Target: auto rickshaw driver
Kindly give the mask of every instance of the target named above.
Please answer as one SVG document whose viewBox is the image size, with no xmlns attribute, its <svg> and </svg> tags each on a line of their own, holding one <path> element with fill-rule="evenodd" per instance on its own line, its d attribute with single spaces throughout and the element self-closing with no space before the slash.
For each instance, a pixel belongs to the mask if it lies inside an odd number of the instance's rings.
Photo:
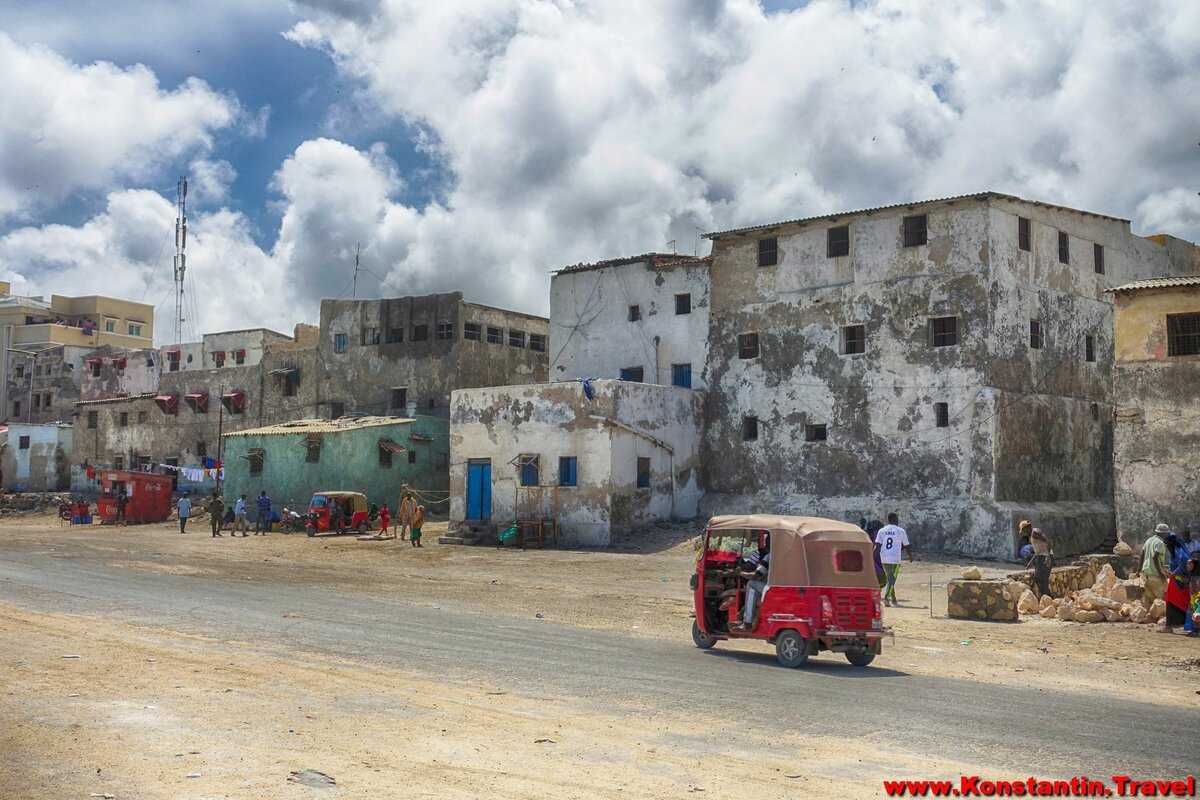
<svg viewBox="0 0 1200 800">
<path fill-rule="evenodd" d="M 747 631 L 754 629 L 756 621 L 756 610 L 767 588 L 770 560 L 770 534 L 764 530 L 761 534 L 760 544 L 756 551 L 743 559 L 744 568 L 738 571 L 738 575 L 746 581 L 745 599 L 742 611 L 742 622 L 734 628 Z"/>
</svg>

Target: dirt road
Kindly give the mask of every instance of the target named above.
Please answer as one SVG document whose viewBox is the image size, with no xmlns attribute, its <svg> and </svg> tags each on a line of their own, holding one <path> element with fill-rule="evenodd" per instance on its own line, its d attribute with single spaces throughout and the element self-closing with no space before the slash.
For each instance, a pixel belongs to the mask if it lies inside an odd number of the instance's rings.
<svg viewBox="0 0 1200 800">
<path fill-rule="evenodd" d="M 672 796 L 700 789 L 712 796 L 878 795 L 882 778 L 986 773 L 997 776 L 1104 774 L 1116 768 L 1171 776 L 1191 759 L 1184 732 L 1195 728 L 1196 672 L 1162 668 L 1197 649 L 1193 644 L 1118 624 L 1094 635 L 1109 637 L 1124 629 L 1126 663 L 1079 651 L 1073 640 L 1086 628 L 1043 622 L 996 627 L 927 619 L 928 609 L 906 608 L 888 621 L 911 631 L 872 668 L 860 670 L 826 656 L 804 671 L 785 671 L 758 645 L 698 652 L 686 641 L 686 577 L 691 548 L 669 540 L 629 553 L 515 552 L 330 541 L 278 536 L 232 541 L 169 533 L 169 527 L 68 530 L 43 520 L 0 526 L 0 633 L 7 676 L 0 737 L 8 768 L 34 796 L 61 797 L 66 790 L 143 797 L 218 797 L 393 796 L 381 790 L 403 784 L 408 796 L 472 796 L 498 785 L 502 796 Z M 307 767 L 334 775 L 339 786 L 318 791 L 286 780 L 289 772 Z M 1115 688 L 1154 671 L 1176 689 L 1164 697 L 1149 679 L 1137 690 Z M 1069 690 L 1058 649 L 1088 677 Z M 912 570 L 905 594 L 914 597 L 921 574 Z M 993 637 L 1000 667 L 985 670 Z M 1023 669 L 1052 678 L 1026 682 Z"/>
</svg>

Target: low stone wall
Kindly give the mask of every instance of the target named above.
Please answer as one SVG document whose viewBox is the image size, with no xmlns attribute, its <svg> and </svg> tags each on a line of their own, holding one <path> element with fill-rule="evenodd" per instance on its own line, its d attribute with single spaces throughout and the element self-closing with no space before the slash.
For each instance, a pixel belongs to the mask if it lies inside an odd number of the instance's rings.
<svg viewBox="0 0 1200 800">
<path fill-rule="evenodd" d="M 1005 579 L 993 579 L 977 580 L 953 579 L 948 582 L 948 615 L 954 618 L 974 620 L 1003 621 L 1014 621 L 1018 619 L 1017 602 L 1019 598 L 1016 592 Z"/>
<path fill-rule="evenodd" d="M 1090 566 L 1095 574 L 1099 575 L 1102 568 L 1105 564 L 1110 565 L 1118 578 L 1124 580 L 1140 572 L 1140 560 L 1136 555 L 1122 556 L 1113 554 L 1097 553 L 1084 555 L 1077 558 L 1076 563 L 1085 563 Z"/>
</svg>

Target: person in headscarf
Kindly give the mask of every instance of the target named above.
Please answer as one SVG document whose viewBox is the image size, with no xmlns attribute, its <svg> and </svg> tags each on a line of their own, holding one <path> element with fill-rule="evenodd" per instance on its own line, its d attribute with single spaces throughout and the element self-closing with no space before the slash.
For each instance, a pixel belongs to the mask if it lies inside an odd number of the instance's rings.
<svg viewBox="0 0 1200 800">
<path fill-rule="evenodd" d="M 1173 633 L 1175 627 L 1182 626 L 1186 623 L 1192 607 L 1191 593 L 1190 589 L 1192 560 L 1186 543 L 1174 533 L 1168 533 L 1165 540 L 1166 549 L 1168 554 L 1168 574 L 1164 595 L 1166 603 L 1166 613 L 1163 633 Z"/>
<path fill-rule="evenodd" d="M 1032 557 L 1031 562 L 1034 575 L 1034 581 L 1040 597 L 1050 593 L 1050 579 L 1052 567 L 1052 548 L 1048 537 L 1038 528 L 1030 528 L 1030 545 L 1032 549 Z"/>
<path fill-rule="evenodd" d="M 1028 563 L 1033 554 L 1033 548 L 1031 542 L 1032 523 L 1028 520 L 1021 520 L 1019 524 L 1018 533 L 1018 548 L 1017 553 L 1019 559 Z"/>
</svg>

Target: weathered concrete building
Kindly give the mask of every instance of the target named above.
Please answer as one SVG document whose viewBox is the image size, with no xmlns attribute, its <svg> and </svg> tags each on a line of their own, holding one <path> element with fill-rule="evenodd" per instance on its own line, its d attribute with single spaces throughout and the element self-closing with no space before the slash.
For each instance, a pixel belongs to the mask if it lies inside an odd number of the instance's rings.
<svg viewBox="0 0 1200 800">
<path fill-rule="evenodd" d="M 192 342 L 162 347 L 165 372 L 173 372 L 241 366 L 256 366 L 263 358 L 272 343 L 295 341 L 293 337 L 265 328 L 252 328 L 240 330 L 217 332 L 203 335 L 201 342 Z"/>
<path fill-rule="evenodd" d="M 580 381 L 533 385 L 456 390 L 452 396 L 451 429 L 450 516 L 453 523 L 507 522 L 548 518 L 557 519 L 562 543 L 580 546 L 606 546 L 611 535 L 659 520 L 693 518 L 701 495 L 699 454 L 703 405 L 703 393 L 681 388 L 614 380 L 589 381 L 591 398 Z"/>
<path fill-rule="evenodd" d="M 346 413 L 448 416 L 451 391 L 462 388 L 543 382 L 547 379 L 548 319 L 465 302 L 460 292 L 424 296 L 368 300 L 322 300 L 318 356 L 322 383 L 320 394 L 323 417 L 337 417 Z"/>
<path fill-rule="evenodd" d="M 8 491 L 50 491 L 65 490 L 70 487 L 70 455 L 72 451 L 73 428 L 70 424 L 54 423 L 42 424 L 10 423 L 0 457 L 0 468 L 3 488 Z"/>
<path fill-rule="evenodd" d="M 1200 450 L 1200 277 L 1146 279 L 1113 288 L 1115 303 L 1114 450 L 1115 505 L 1118 536 L 1133 546 L 1144 541 L 1157 523 L 1164 522 L 1176 529 L 1200 519 L 1200 479 L 1196 455 Z"/>
<path fill-rule="evenodd" d="M 567 267 L 554 272 L 551 283 L 551 380 L 583 378 L 621 378 L 634 381 L 699 389 L 705 388 L 704 368 L 707 360 L 710 259 L 655 253 Z"/>
<path fill-rule="evenodd" d="M 396 507 L 402 487 L 409 486 L 438 501 L 445 498 L 449 456 L 448 425 L 446 419 L 422 416 L 415 418 L 377 417 L 345 418 L 339 420 L 305 419 L 225 434 L 225 495 L 233 499 L 243 494 L 252 499 L 265 489 L 275 505 L 306 508 L 314 491 L 360 491 L 373 503 Z M 432 513 L 444 513 L 445 505 L 425 502 Z"/>
<path fill-rule="evenodd" d="M 713 240 L 705 447 L 705 510 L 811 513 L 853 520 L 899 511 L 918 547 L 1011 558 L 1017 519 L 1034 518 L 1055 537 L 1059 553 L 1086 550 L 1109 537 L 1113 526 L 1111 452 L 1112 307 L 1105 289 L 1144 276 L 1195 271 L 1191 246 L 1165 236 L 1148 239 L 1131 234 L 1128 221 L 988 192 L 967 196 L 809 218 L 709 234 Z"/>
</svg>

